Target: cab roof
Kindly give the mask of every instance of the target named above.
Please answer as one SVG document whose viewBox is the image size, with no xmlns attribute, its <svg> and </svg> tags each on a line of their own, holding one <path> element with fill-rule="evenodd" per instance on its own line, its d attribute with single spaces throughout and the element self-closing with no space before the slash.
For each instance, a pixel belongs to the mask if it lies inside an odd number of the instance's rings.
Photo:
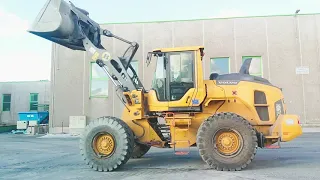
<svg viewBox="0 0 320 180">
<path fill-rule="evenodd" d="M 152 50 L 155 52 L 159 51 L 162 52 L 170 52 L 185 51 L 193 51 L 201 49 L 204 49 L 204 46 L 183 46 L 185 47 L 181 47 L 165 48 L 160 48 Z"/>
</svg>

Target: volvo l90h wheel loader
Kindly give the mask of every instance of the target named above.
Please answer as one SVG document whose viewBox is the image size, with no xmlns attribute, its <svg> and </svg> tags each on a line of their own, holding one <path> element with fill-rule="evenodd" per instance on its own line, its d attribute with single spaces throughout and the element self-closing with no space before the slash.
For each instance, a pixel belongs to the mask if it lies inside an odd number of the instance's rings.
<svg viewBox="0 0 320 180">
<path fill-rule="evenodd" d="M 155 68 L 150 72 L 155 72 L 153 77 L 152 88 L 146 89 L 140 80 L 131 64 L 133 58 L 139 47 L 137 43 L 128 41 L 99 26 L 96 22 L 89 18 L 88 12 L 62 0 L 48 0 L 29 32 L 65 47 L 79 51 L 86 51 L 89 55 L 106 73 L 115 86 L 119 99 L 124 105 L 122 117 L 114 117 L 107 114 L 89 123 L 83 132 L 80 142 L 80 151 L 84 160 L 91 168 L 101 171 L 112 171 L 124 165 L 129 159 L 142 157 L 151 147 L 164 148 L 172 148 L 176 154 L 187 154 L 190 147 L 196 146 L 203 161 L 213 168 L 219 170 L 241 170 L 248 166 L 255 156 L 257 147 L 262 148 L 275 143 L 290 141 L 301 135 L 302 131 L 299 122 L 299 116 L 286 113 L 287 109 L 281 89 L 273 85 L 266 79 L 250 75 L 249 70 L 251 59 L 246 60 L 238 73 L 224 74 L 211 74 L 209 80 L 204 80 L 202 62 L 204 58 L 204 47 L 200 46 L 186 47 L 164 48 L 152 50 L 147 54 L 146 63 L 148 68 Z M 102 35 L 128 43 L 128 48 L 121 57 L 114 56 L 102 46 L 101 39 Z M 159 123 L 159 119 L 163 119 L 166 123 Z"/>
</svg>

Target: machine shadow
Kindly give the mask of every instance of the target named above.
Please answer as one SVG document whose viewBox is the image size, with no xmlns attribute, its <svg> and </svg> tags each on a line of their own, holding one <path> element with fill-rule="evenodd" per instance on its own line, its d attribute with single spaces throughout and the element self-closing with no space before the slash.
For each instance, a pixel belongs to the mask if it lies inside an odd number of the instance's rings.
<svg viewBox="0 0 320 180">
<path fill-rule="evenodd" d="M 303 166 L 303 164 L 307 164 L 308 163 L 308 159 L 313 159 L 314 157 L 306 155 L 303 155 L 293 156 L 289 153 L 286 152 L 291 151 L 292 151 L 292 148 L 284 147 L 280 149 L 259 149 L 254 159 L 250 164 L 244 171 L 259 170 L 275 169 L 283 167 L 298 166 Z"/>
<path fill-rule="evenodd" d="M 212 170 L 201 158 L 196 148 L 192 148 L 189 155 L 175 155 L 172 149 L 160 152 L 156 151 L 148 152 L 145 156 L 139 159 L 130 159 L 125 166 L 122 167 L 120 171 L 133 171 L 141 169 L 159 169 L 175 171 L 184 170 Z M 241 171 L 262 170 L 272 169 L 287 166 L 285 167 L 301 165 L 307 163 L 308 159 L 312 159 L 312 156 L 301 156 L 293 157 L 288 155 L 284 155 L 284 151 L 291 150 L 285 147 L 282 149 L 259 149 L 254 159 L 247 168 Z"/>
<path fill-rule="evenodd" d="M 206 164 L 203 162 L 196 148 L 191 149 L 189 154 L 187 155 L 175 155 L 173 151 L 173 149 L 168 149 L 162 150 L 154 148 L 153 147 L 150 151 L 141 158 L 137 159 L 130 159 L 127 163 L 123 168 L 128 170 L 133 169 L 131 170 L 138 169 L 154 169 L 152 168 L 161 169 L 172 169 L 170 170 L 179 169 L 184 169 L 203 170 L 207 168 Z"/>
</svg>

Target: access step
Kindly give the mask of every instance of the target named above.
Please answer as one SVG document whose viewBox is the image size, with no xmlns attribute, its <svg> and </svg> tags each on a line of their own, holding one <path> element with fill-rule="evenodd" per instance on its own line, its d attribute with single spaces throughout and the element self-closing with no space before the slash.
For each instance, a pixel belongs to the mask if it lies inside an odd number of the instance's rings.
<svg viewBox="0 0 320 180">
<path fill-rule="evenodd" d="M 280 149 L 280 146 L 278 145 L 269 145 L 271 146 L 267 146 L 264 148 L 269 149 Z"/>
<path fill-rule="evenodd" d="M 176 128 L 175 131 L 189 131 L 189 129 L 187 128 Z"/>
<path fill-rule="evenodd" d="M 175 155 L 188 155 L 190 152 L 190 141 L 188 140 L 177 140 L 171 143 L 168 144 L 173 144 L 174 150 Z M 176 145 L 178 143 L 188 143 L 188 147 L 186 148 L 189 150 L 185 151 L 177 150 Z M 178 149 L 182 149 L 184 148 L 180 148 Z"/>
</svg>

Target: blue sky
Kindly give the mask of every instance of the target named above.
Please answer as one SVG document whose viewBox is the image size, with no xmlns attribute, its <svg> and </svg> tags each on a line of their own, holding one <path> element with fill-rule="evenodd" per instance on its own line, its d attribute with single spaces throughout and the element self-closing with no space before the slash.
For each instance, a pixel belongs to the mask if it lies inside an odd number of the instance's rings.
<svg viewBox="0 0 320 180">
<path fill-rule="evenodd" d="M 221 17 L 248 16 L 291 14 L 297 9 L 301 9 L 300 13 L 320 13 L 320 0 L 266 0 L 262 1 L 252 0 L 225 0 L 221 1 L 215 0 L 163 0 L 159 1 L 143 0 L 136 0 L 132 1 L 126 0 L 71 0 L 75 5 L 88 11 L 92 19 L 99 23 L 116 22 L 156 21 L 161 20 L 193 19 Z M 50 79 L 51 53 L 51 42 L 45 40 L 28 33 L 26 31 L 40 10 L 47 0 L 0 0 L 0 20 L 1 24 L 0 31 L 0 46 L 1 50 L 0 57 L 0 81 L 21 81 Z"/>
</svg>

